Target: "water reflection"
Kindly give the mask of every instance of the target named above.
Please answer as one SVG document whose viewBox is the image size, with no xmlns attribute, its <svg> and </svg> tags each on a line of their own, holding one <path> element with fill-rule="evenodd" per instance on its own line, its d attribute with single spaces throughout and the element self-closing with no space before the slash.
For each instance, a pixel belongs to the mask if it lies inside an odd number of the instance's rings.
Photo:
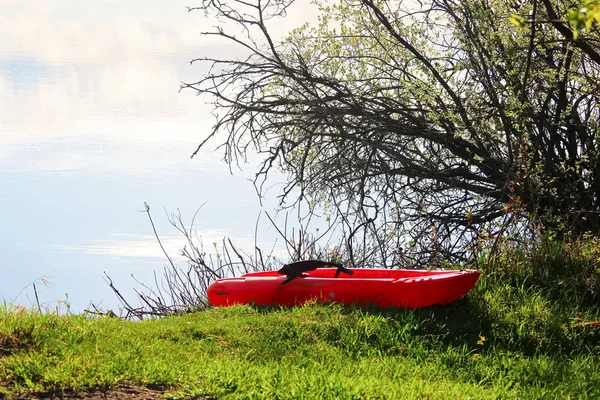
<svg viewBox="0 0 600 400">
<path fill-rule="evenodd" d="M 220 160 L 221 154 L 205 150 L 194 161 L 188 158 L 201 138 L 210 131 L 212 125 L 211 106 L 190 92 L 178 93 L 180 81 L 196 79 L 206 67 L 188 64 L 190 60 L 216 48 L 232 55 L 235 49 L 213 38 L 200 37 L 199 33 L 208 24 L 201 13 L 187 13 L 188 0 L 116 1 L 83 2 L 75 0 L 6 0 L 0 3 L 0 181 L 0 269 L 4 276 L 0 283 L 0 298 L 13 301 L 23 287 L 41 276 L 47 276 L 54 284 L 43 300 L 61 300 L 67 292 L 75 310 L 82 310 L 90 299 L 114 308 L 117 302 L 101 279 L 104 269 L 123 279 L 134 272 L 140 279 L 151 276 L 152 270 L 165 264 L 154 243 L 146 215 L 140 211 L 145 200 L 153 207 L 159 230 L 175 254 L 179 243 L 175 230 L 167 223 L 163 208 L 172 211 L 179 208 L 190 217 L 199 205 L 206 201 L 205 212 L 200 213 L 198 228 L 211 241 L 223 236 L 231 236 L 243 245 L 253 246 L 252 237 L 260 204 L 249 180 L 253 170 L 252 161 L 243 172 L 232 175 Z M 278 28 L 282 32 L 306 20 L 309 12 L 304 6 Z M 274 207 L 276 200 L 273 196 L 264 203 L 267 210 Z M 276 234 L 266 229 L 265 240 L 270 243 Z M 30 305 L 26 297 L 18 296 L 16 303 Z"/>
</svg>

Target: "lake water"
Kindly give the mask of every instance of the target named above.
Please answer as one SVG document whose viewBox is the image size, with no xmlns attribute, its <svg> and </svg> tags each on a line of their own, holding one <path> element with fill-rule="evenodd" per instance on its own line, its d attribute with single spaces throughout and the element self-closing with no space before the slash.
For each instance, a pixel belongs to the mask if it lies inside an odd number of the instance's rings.
<svg viewBox="0 0 600 400">
<path fill-rule="evenodd" d="M 164 210 L 171 212 L 179 208 L 188 223 L 199 205 L 206 203 L 197 216 L 196 229 L 206 245 L 230 236 L 242 249 L 253 250 L 255 223 L 260 210 L 272 211 L 276 205 L 277 186 L 268 194 L 261 207 L 250 179 L 254 170 L 252 163 L 231 175 L 220 154 L 207 149 L 191 160 L 190 155 L 212 126 L 210 99 L 198 97 L 192 92 L 178 92 L 180 82 L 198 79 L 206 68 L 188 61 L 214 51 L 236 54 L 233 47 L 198 34 L 210 26 L 202 12 L 187 13 L 186 6 L 195 6 L 194 1 L 156 1 L 1 0 L 0 11 L 0 299 L 29 307 L 35 301 L 30 284 L 42 277 L 53 283 L 46 288 L 38 281 L 41 302 L 51 306 L 67 297 L 75 311 L 82 311 L 91 301 L 107 308 L 116 308 L 118 302 L 102 278 L 104 270 L 127 295 L 132 295 L 132 275 L 143 281 L 151 281 L 152 271 L 160 269 L 166 262 L 155 240 L 143 204 L 148 202 L 162 239 L 170 253 L 176 256 L 184 241 L 168 223 Z M 286 22 L 276 23 L 273 29 L 283 32 L 310 17 L 310 9 L 291 10 Z M 259 239 L 263 246 L 271 246 L 276 236 L 264 218 Z"/>
</svg>

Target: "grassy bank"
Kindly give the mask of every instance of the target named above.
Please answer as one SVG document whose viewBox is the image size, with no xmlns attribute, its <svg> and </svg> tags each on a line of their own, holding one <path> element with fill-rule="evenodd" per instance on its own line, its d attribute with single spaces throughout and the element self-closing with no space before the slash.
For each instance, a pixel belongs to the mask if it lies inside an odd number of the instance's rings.
<svg viewBox="0 0 600 400">
<path fill-rule="evenodd" d="M 593 290 L 594 254 L 582 254 L 586 261 L 575 267 L 576 259 L 566 260 L 561 249 L 554 255 L 575 269 L 544 278 L 540 276 L 558 261 L 549 256 L 520 265 L 515 255 L 510 256 L 510 264 L 490 266 L 473 291 L 464 299 L 449 306 L 418 310 L 395 310 L 356 309 L 331 305 L 311 305 L 291 309 L 240 307 L 210 310 L 190 315 L 138 322 L 107 318 L 91 319 L 80 316 L 60 317 L 4 308 L 0 315 L 0 391 L 5 396 L 50 389 L 111 387 L 123 383 L 168 385 L 172 395 L 187 397 L 202 395 L 218 398 L 344 399 L 395 398 L 600 398 L 600 328 L 587 322 L 600 320 Z"/>
</svg>

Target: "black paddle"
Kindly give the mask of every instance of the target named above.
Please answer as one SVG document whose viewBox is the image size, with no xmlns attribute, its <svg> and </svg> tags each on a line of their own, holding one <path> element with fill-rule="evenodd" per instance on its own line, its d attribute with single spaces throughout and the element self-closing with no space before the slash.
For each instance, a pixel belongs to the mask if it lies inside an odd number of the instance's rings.
<svg viewBox="0 0 600 400">
<path fill-rule="evenodd" d="M 320 268 L 325 268 L 329 266 L 338 268 L 334 277 L 337 278 L 341 272 L 351 275 L 353 271 L 343 266 L 342 264 L 317 260 L 305 260 L 284 265 L 278 272 L 279 274 L 286 275 L 287 279 L 282 284 L 287 284 L 295 278 L 308 276 L 303 273 Z"/>
</svg>

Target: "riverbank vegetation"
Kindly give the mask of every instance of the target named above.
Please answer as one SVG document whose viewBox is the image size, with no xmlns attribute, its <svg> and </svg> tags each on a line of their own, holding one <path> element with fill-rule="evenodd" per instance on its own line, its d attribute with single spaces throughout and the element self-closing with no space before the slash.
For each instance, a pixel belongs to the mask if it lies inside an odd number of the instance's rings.
<svg viewBox="0 0 600 400">
<path fill-rule="evenodd" d="M 517 250 L 503 250 L 493 262 L 481 258 L 482 277 L 472 292 L 463 299 L 451 305 L 418 310 L 388 310 L 312 304 L 297 308 L 262 308 L 239 306 L 135 322 L 106 316 L 42 314 L 5 305 L 0 315 L 0 392 L 9 397 L 21 393 L 70 390 L 107 390 L 124 384 L 160 387 L 169 395 L 182 397 L 205 396 L 212 398 L 353 398 L 357 399 L 382 398 L 597 398 L 600 394 L 600 312 L 598 307 L 600 296 L 599 247 L 597 241 L 589 239 L 565 244 L 557 241 L 544 243 L 527 254 Z"/>
</svg>

